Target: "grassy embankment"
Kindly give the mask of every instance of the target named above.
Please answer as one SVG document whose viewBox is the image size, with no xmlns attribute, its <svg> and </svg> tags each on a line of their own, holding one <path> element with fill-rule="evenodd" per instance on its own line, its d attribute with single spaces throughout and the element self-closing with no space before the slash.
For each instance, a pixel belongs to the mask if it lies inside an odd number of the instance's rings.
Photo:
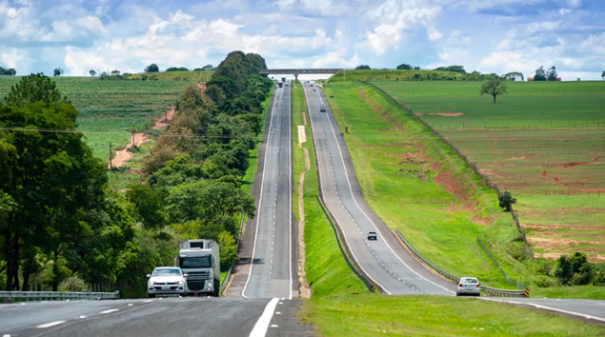
<svg viewBox="0 0 605 337">
<path fill-rule="evenodd" d="M 464 76 L 459 73 L 447 71 L 421 70 L 352 70 L 342 71 L 342 70 L 330 77 L 328 82 L 332 83 L 336 83 L 344 81 L 355 81 L 359 80 L 370 81 L 407 81 L 412 80 L 416 77 L 420 77 L 424 78 L 428 76 L 435 76 L 439 78 L 447 77 L 453 80 L 462 78 Z"/>
<path fill-rule="evenodd" d="M 487 286 L 511 288 L 477 243 L 477 236 L 483 236 L 493 228 L 498 229 L 500 235 L 510 240 L 517 235 L 517 230 L 511 224 L 510 216 L 498 210 L 495 192 L 483 185 L 481 179 L 457 157 L 449 147 L 431 134 L 421 124 L 409 117 L 391 101 L 377 90 L 357 82 L 331 83 L 325 90 L 326 94 L 336 97 L 329 101 L 336 119 L 343 131 L 345 125 L 349 126 L 350 132 L 345 138 L 364 197 L 370 206 L 390 228 L 399 230 L 427 258 L 453 274 L 461 276 L 471 275 L 477 277 Z M 522 249 L 521 244 L 516 242 L 513 249 Z"/>
<path fill-rule="evenodd" d="M 517 209 L 521 223 L 537 256 L 555 258 L 563 253 L 585 252 L 593 262 L 605 262 L 605 194 L 605 183 L 603 172 L 605 165 L 605 114 L 602 107 L 605 102 L 605 82 L 562 82 L 528 83 L 508 82 L 508 94 L 498 98 L 498 103 L 493 105 L 491 97 L 481 97 L 478 93 L 481 83 L 467 83 L 429 82 L 417 83 L 408 82 L 392 83 L 376 83 L 432 125 L 481 168 L 483 172 L 502 188 L 507 188 L 518 200 Z M 565 291 L 545 289 L 546 293 L 560 293 Z M 587 287 L 588 294 L 595 293 Z"/>
<path fill-rule="evenodd" d="M 465 298 L 426 296 L 387 296 L 369 293 L 349 268 L 341 254 L 332 228 L 316 200 L 318 189 L 312 140 L 310 129 L 306 128 L 308 142 L 304 144 L 312 156 L 312 171 L 306 173 L 304 187 L 305 213 L 306 277 L 312 289 L 312 296 L 310 300 L 305 300 L 302 316 L 305 321 L 314 324 L 321 335 L 326 337 L 337 336 L 374 336 L 381 334 L 392 336 L 553 336 L 597 336 L 603 334 L 603 330 L 597 326 L 585 324 L 566 318 L 522 308 Z M 293 116 L 298 115 L 303 99 L 302 90 L 299 86 L 293 88 Z M 295 158 L 295 172 L 304 170 L 303 152 L 296 146 L 294 154 Z M 302 118 L 293 121 L 293 127 L 302 122 Z"/>
<path fill-rule="evenodd" d="M 155 75 L 160 81 L 171 80 L 178 78 L 183 81 L 196 82 L 206 82 L 210 80 L 213 73 L 213 71 L 176 71 L 172 72 L 164 72 L 150 73 L 134 74 L 128 78 L 135 80 L 141 79 L 141 75 L 146 75 L 150 77 Z"/>
</svg>

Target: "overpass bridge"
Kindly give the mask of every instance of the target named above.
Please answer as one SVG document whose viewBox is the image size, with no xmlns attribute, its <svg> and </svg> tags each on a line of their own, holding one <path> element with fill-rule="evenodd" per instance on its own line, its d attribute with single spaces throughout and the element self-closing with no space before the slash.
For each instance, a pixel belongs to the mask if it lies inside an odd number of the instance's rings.
<svg viewBox="0 0 605 337">
<path fill-rule="evenodd" d="M 296 81 L 299 74 L 334 74 L 343 69 L 329 68 L 302 68 L 300 69 L 271 69 L 259 70 L 259 74 L 266 77 L 270 74 L 275 75 L 279 75 L 283 74 L 288 75 L 294 75 Z"/>
</svg>

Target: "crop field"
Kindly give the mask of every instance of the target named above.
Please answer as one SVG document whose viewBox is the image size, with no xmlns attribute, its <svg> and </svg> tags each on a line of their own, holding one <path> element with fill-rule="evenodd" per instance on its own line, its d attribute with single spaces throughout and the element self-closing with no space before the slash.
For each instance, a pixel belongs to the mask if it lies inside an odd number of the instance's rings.
<svg viewBox="0 0 605 337">
<path fill-rule="evenodd" d="M 78 120 L 79 130 L 83 132 L 89 145 L 97 157 L 107 161 L 109 156 L 109 142 L 113 143 L 114 148 L 124 147 L 128 142 L 132 130 L 141 131 L 151 124 L 174 104 L 179 96 L 190 83 L 183 81 L 102 81 L 98 79 L 58 77 L 52 79 L 57 83 L 57 87 L 70 99 L 80 113 Z M 19 81 L 21 77 L 11 77 L 1 76 L 0 81 L 0 96 L 3 100 L 11 87 Z"/>
<path fill-rule="evenodd" d="M 183 81 L 198 82 L 205 82 L 210 81 L 213 71 L 176 71 L 172 72 L 168 72 L 146 73 L 142 73 L 148 76 L 156 76 L 160 80 L 174 80 L 178 78 Z M 134 74 L 129 78 L 134 79 L 140 79 L 142 74 Z"/>
<path fill-rule="evenodd" d="M 481 82 L 376 82 L 376 84 L 423 119 L 449 140 L 499 186 L 512 192 L 518 202 L 515 206 L 536 255 L 554 259 L 562 253 L 578 251 L 587 253 L 592 261 L 605 261 L 605 109 L 605 82 L 507 82 L 508 94 L 499 97 L 494 105 L 491 96 L 479 96 Z"/>
</svg>

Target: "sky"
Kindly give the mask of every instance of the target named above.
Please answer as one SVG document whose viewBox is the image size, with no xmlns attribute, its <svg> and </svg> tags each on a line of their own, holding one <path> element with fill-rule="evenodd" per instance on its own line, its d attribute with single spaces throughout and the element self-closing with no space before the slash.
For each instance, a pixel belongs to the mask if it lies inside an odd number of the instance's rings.
<svg viewBox="0 0 605 337">
<path fill-rule="evenodd" d="M 89 70 L 104 71 L 141 72 L 149 63 L 157 63 L 161 70 L 173 66 L 193 68 L 211 64 L 215 66 L 232 50 L 259 53 L 266 59 L 269 68 L 331 67 L 336 68 L 352 68 L 365 63 L 374 68 L 394 68 L 402 62 L 427 69 L 446 65 L 463 65 L 466 70 L 501 74 L 514 71 L 522 72 L 526 77 L 533 76 L 536 68 L 555 66 L 563 80 L 600 80 L 605 67 L 605 0 L 219 0 L 203 1 L 173 0 L 0 0 L 0 66 L 17 69 L 18 75 L 40 72 L 51 75 L 54 68 L 61 67 L 68 76 L 87 76 Z"/>
</svg>

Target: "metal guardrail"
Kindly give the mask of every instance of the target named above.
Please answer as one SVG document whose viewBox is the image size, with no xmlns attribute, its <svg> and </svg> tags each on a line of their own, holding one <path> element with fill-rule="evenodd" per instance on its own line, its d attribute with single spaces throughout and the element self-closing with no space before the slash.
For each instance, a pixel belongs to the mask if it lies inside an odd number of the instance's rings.
<svg viewBox="0 0 605 337">
<path fill-rule="evenodd" d="M 438 273 L 443 276 L 450 280 L 454 283 L 458 283 L 460 280 L 460 278 L 440 268 L 434 264 L 426 258 L 420 253 L 406 240 L 398 229 L 394 229 L 400 239 L 413 254 L 419 259 Z M 506 290 L 488 287 L 486 286 L 481 286 L 481 290 L 491 296 L 508 297 L 529 297 L 529 289 L 527 288 L 524 290 Z"/>
<path fill-rule="evenodd" d="M 219 293 L 222 294 L 229 279 L 236 261 L 233 261 L 231 265 L 226 276 L 221 285 L 219 289 Z M 242 230 L 244 222 L 245 217 L 245 213 L 242 212 L 242 214 L 239 231 L 238 232 L 238 236 L 236 246 L 236 253 L 238 252 L 242 234 Z"/>
<path fill-rule="evenodd" d="M 32 301 L 50 301 L 73 300 L 92 300 L 115 299 L 119 299 L 120 297 L 119 291 L 111 292 L 69 292 L 47 291 L 0 291 L 0 303 Z"/>
<path fill-rule="evenodd" d="M 478 236 L 477 240 L 482 249 L 485 251 L 492 261 L 496 267 L 500 270 L 501 274 L 505 277 L 509 284 L 516 285 L 518 289 L 525 289 L 526 287 L 524 284 L 517 280 L 512 279 L 511 277 L 506 274 L 506 273 L 501 267 L 495 258 L 491 253 L 486 246 Z"/>
</svg>

